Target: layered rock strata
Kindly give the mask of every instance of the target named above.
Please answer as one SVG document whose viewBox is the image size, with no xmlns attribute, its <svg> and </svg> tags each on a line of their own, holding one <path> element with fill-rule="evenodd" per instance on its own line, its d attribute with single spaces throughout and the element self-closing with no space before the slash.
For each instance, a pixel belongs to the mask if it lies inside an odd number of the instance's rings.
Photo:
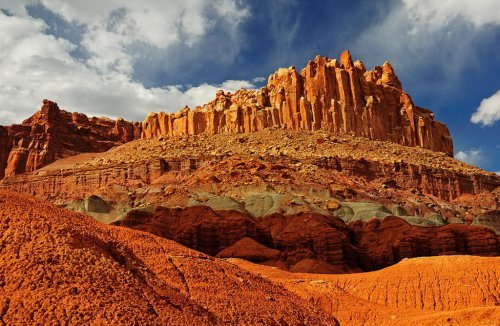
<svg viewBox="0 0 500 326">
<path fill-rule="evenodd" d="M 453 155 L 453 144 L 447 127 L 442 123 L 434 120 L 434 114 L 429 110 L 416 106 L 409 95 L 405 92 L 390 63 L 386 62 L 382 67 L 378 66 L 368 72 L 361 61 L 353 62 L 349 51 L 341 53 L 340 61 L 318 56 L 300 72 L 294 67 L 280 69 L 269 77 L 268 84 L 260 90 L 240 90 L 233 94 L 218 91 L 215 100 L 193 110 L 187 107 L 176 113 L 151 113 L 142 124 L 142 138 L 169 136 L 228 133 L 247 133 L 275 127 L 297 130 L 325 130 L 334 133 L 365 137 L 369 139 L 385 140 L 408 146 L 416 146 Z"/>
<path fill-rule="evenodd" d="M 2 180 L 0 188 L 32 194 L 47 199 L 58 198 L 61 203 L 73 198 L 87 197 L 96 194 L 105 194 L 108 198 L 132 191 L 131 201 L 135 201 L 135 192 L 149 193 L 162 185 L 162 189 L 168 186 L 157 179 L 165 175 L 182 175 L 186 185 L 197 181 L 198 174 L 209 173 L 209 166 L 215 164 L 222 166 L 227 165 L 226 161 L 219 162 L 220 158 L 200 157 L 179 157 L 174 158 L 142 160 L 137 162 L 126 162 L 110 165 L 104 163 L 98 166 L 43 170 L 31 174 L 17 175 Z M 410 164 L 400 163 L 387 164 L 349 158 L 329 157 L 330 158 L 308 160 L 303 163 L 317 168 L 324 173 L 328 173 L 339 183 L 345 178 L 361 179 L 359 187 L 367 187 L 371 183 L 395 191 L 410 191 L 420 196 L 431 195 L 446 201 L 450 201 L 468 194 L 478 195 L 485 192 L 490 192 L 499 187 L 499 179 L 494 175 L 477 173 L 472 175 Z M 288 179 L 285 174 L 298 173 L 292 168 L 283 168 L 277 163 L 270 165 L 269 170 L 281 177 L 280 183 L 286 183 Z M 229 167 L 236 173 L 244 173 L 245 167 L 249 165 L 237 159 L 234 167 Z M 293 160 L 280 159 L 279 163 L 293 166 Z M 139 203 L 141 198 L 137 197 Z"/>
<path fill-rule="evenodd" d="M 196 207 L 171 209 L 160 207 L 153 214 L 142 211 L 132 211 L 122 220 L 114 224 L 145 231 L 173 240 L 193 249 L 212 255 L 237 258 L 246 257 L 251 260 L 271 265 L 293 270 L 294 266 L 305 260 L 318 260 L 337 268 L 337 272 L 359 270 L 370 271 L 390 266 L 406 258 L 460 254 L 486 256 L 498 256 L 500 252 L 499 240 L 494 231 L 484 227 L 452 224 L 438 227 L 424 227 L 412 225 L 397 217 L 354 222 L 346 224 L 340 219 L 311 213 L 286 216 L 278 213 L 258 219 L 235 211 L 214 211 L 207 207 Z M 266 261 L 244 253 L 246 249 L 236 244 L 247 238 L 252 239 L 259 245 L 267 249 L 259 249 L 265 252 L 274 249 L 273 255 Z"/>
</svg>

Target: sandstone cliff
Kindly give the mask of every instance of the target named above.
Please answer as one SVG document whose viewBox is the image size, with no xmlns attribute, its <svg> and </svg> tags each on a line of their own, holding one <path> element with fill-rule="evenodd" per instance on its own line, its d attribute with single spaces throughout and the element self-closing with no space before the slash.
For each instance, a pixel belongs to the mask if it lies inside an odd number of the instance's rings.
<svg viewBox="0 0 500 326">
<path fill-rule="evenodd" d="M 368 72 L 360 61 L 353 62 L 349 53 L 345 51 L 341 56 L 340 61 L 318 56 L 299 73 L 294 67 L 280 69 L 269 77 L 268 84 L 260 90 L 240 90 L 233 94 L 218 91 L 214 100 L 193 110 L 186 107 L 176 113 L 151 113 L 142 124 L 128 122 L 121 119 L 115 121 L 104 118 L 89 118 L 83 114 L 61 111 L 55 102 L 44 100 L 41 110 L 21 124 L 6 127 L 0 126 L 0 178 L 36 170 L 61 158 L 81 153 L 105 151 L 118 144 L 141 138 L 153 138 L 159 136 L 173 136 L 230 133 L 249 133 L 271 128 L 281 128 L 304 131 L 324 130 L 332 133 L 359 136 L 374 140 L 383 140 L 413 147 L 417 146 L 453 156 L 453 144 L 447 127 L 434 119 L 434 114 L 428 110 L 416 106 L 403 88 L 391 65 L 387 63 Z"/>
<path fill-rule="evenodd" d="M 340 61 L 318 56 L 299 73 L 294 67 L 280 69 L 269 77 L 268 84 L 260 90 L 240 90 L 233 94 L 218 91 L 215 100 L 192 111 L 187 107 L 176 113 L 151 113 L 142 124 L 142 138 L 149 138 L 160 136 L 194 135 L 204 133 L 214 134 L 221 133 L 247 133 L 274 127 L 279 127 L 296 130 L 324 130 L 339 134 L 347 134 L 380 140 L 385 140 L 408 146 L 417 146 L 453 155 L 453 144 L 447 127 L 434 119 L 434 115 L 431 111 L 416 106 L 409 95 L 405 92 L 390 63 L 386 62 L 382 67 L 378 66 L 368 72 L 361 61 L 352 62 L 350 52 L 346 51 L 341 54 Z"/>
<path fill-rule="evenodd" d="M 140 136 L 140 125 L 131 123 L 120 119 L 116 121 L 105 118 L 89 118 L 83 114 L 67 112 L 59 109 L 58 104 L 45 99 L 40 111 L 20 124 L 4 127 L 0 125 L 0 180 L 4 177 L 27 172 L 31 172 L 62 158 L 82 153 L 93 152 L 103 152 L 115 146 L 132 140 Z"/>
</svg>

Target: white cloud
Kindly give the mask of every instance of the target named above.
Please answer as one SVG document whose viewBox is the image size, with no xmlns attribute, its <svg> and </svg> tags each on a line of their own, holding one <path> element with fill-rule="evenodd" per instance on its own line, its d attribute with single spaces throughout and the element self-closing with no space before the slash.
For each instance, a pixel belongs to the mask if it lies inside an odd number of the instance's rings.
<svg viewBox="0 0 500 326">
<path fill-rule="evenodd" d="M 82 43 L 92 56 L 88 63 L 101 71 L 109 69 L 130 73 L 133 68 L 134 54 L 130 49 L 133 44 L 140 42 L 159 49 L 165 49 L 171 46 L 181 44 L 194 45 L 212 27 L 216 19 L 226 19 L 234 28 L 233 33 L 238 26 L 249 14 L 248 10 L 240 7 L 235 0 L 172 0 L 166 1 L 160 0 L 148 1 L 146 5 L 142 0 L 130 0 L 126 2 L 116 0 L 106 1 L 94 0 L 76 1 L 54 0 L 42 0 L 43 5 L 69 20 L 85 26 L 88 30 Z M 213 16 L 209 16 L 209 11 Z"/>
<path fill-rule="evenodd" d="M 471 165 L 478 166 L 481 162 L 483 160 L 482 151 L 473 149 L 473 150 L 464 151 L 460 151 L 456 153 L 455 154 L 455 159 L 462 161 Z"/>
<path fill-rule="evenodd" d="M 391 6 L 380 11 L 384 13 L 377 22 L 369 27 L 348 45 L 356 56 L 371 59 L 365 63 L 370 66 L 389 59 L 402 79 L 410 77 L 414 79 L 425 78 L 426 82 L 412 85 L 412 94 L 424 93 L 433 98 L 433 101 L 445 101 L 443 94 L 449 96 L 460 89 L 456 84 L 464 81 L 463 75 L 465 71 L 483 67 L 485 61 L 480 61 L 475 50 L 478 44 L 495 41 L 494 30 L 488 26 L 500 26 L 500 0 L 400 0 L 391 2 Z"/>
<path fill-rule="evenodd" d="M 500 176 L 500 171 L 496 172 L 494 173 Z"/>
<path fill-rule="evenodd" d="M 234 91 L 239 87 L 254 88 L 253 83 L 246 81 L 228 81 L 218 85 L 203 84 L 195 87 L 172 85 L 147 88 L 133 77 L 136 59 L 142 49 L 139 44 L 158 49 L 170 49 L 180 45 L 192 46 L 208 33 L 217 20 L 224 20 L 232 37 L 238 40 L 239 26 L 250 13 L 235 0 L 190 0 L 150 1 L 147 6 L 136 0 L 126 2 L 89 0 L 83 1 L 41 0 L 44 6 L 57 13 L 64 19 L 84 27 L 81 45 L 47 34 L 48 26 L 42 19 L 35 19 L 26 13 L 25 6 L 35 1 L 22 1 L 0 0 L 0 8 L 9 10 L 10 15 L 0 11 L 0 46 L 2 53 L 0 60 L 0 100 L 2 104 L 0 111 L 0 124 L 16 123 L 31 115 L 44 97 L 54 100 L 65 109 L 82 112 L 90 115 L 121 116 L 127 119 L 141 121 L 151 111 L 175 111 L 187 104 L 192 107 L 205 103 L 214 97 L 216 90 Z M 83 46 L 89 55 L 86 59 L 76 58 L 70 54 L 79 46 Z"/>
<path fill-rule="evenodd" d="M 490 97 L 483 100 L 481 102 L 475 113 L 471 117 L 471 122 L 477 124 L 481 124 L 485 126 L 489 126 L 493 125 L 496 121 L 500 120 L 500 90 L 499 90 Z"/>
<path fill-rule="evenodd" d="M 450 23 L 456 19 L 462 19 L 472 24 L 477 28 L 483 27 L 484 25 L 491 24 L 496 25 L 500 24 L 500 2 L 496 0 L 417 0 L 403 0 L 408 9 L 411 14 L 410 19 L 420 26 L 426 26 L 429 28 L 439 28 Z"/>
<path fill-rule="evenodd" d="M 264 77 L 257 77 L 252 80 L 255 83 L 262 83 L 266 81 L 267 79 Z"/>
</svg>

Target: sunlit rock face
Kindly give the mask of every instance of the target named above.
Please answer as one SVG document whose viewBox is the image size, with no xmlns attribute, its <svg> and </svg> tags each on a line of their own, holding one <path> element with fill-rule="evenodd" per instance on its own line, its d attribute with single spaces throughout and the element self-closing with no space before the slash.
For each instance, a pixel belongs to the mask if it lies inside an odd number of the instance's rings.
<svg viewBox="0 0 500 326">
<path fill-rule="evenodd" d="M 140 124 L 135 124 L 119 119 L 115 121 L 107 118 L 88 118 L 85 114 L 67 112 L 60 109 L 56 103 L 48 100 L 43 100 L 43 104 L 40 110 L 31 117 L 18 125 L 4 127 L 0 126 L 0 179 L 9 176 L 34 171 L 59 159 L 81 153 L 96 152 L 103 152 L 115 146 L 132 140 L 140 136 Z"/>
<path fill-rule="evenodd" d="M 365 137 L 369 139 L 384 140 L 408 146 L 416 146 L 453 155 L 453 143 L 448 129 L 444 124 L 434 120 L 434 114 L 429 110 L 416 106 L 410 97 L 404 90 L 390 63 L 386 62 L 381 67 L 377 66 L 368 72 L 361 61 L 353 62 L 350 52 L 346 51 L 341 54 L 340 60 L 318 56 L 300 72 L 294 67 L 282 68 L 270 76 L 267 85 L 259 90 L 240 90 L 233 94 L 219 91 L 214 100 L 201 107 L 191 110 L 187 107 L 176 113 L 151 113 L 142 124 L 142 137 L 193 135 L 204 133 L 216 134 L 233 132 L 242 133 L 253 132 L 274 127 L 296 130 L 325 130 L 335 133 Z"/>
</svg>

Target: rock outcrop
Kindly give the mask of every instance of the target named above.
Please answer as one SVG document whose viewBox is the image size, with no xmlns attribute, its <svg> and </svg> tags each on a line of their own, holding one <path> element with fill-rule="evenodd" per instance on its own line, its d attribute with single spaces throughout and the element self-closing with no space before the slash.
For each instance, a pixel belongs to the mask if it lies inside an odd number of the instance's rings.
<svg viewBox="0 0 500 326">
<path fill-rule="evenodd" d="M 494 231 L 485 227 L 461 224 L 451 224 L 438 227 L 422 227 L 409 224 L 397 217 L 390 217 L 380 220 L 375 218 L 367 222 L 359 221 L 349 224 L 352 243 L 356 248 L 355 254 L 358 266 L 365 270 L 373 270 L 390 266 L 406 258 L 451 255 L 463 255 L 496 256 L 500 255 L 499 239 Z"/>
<path fill-rule="evenodd" d="M 59 109 L 58 104 L 45 99 L 40 111 L 20 124 L 4 127 L 0 125 L 0 179 L 9 176 L 34 171 L 59 159 L 81 153 L 96 152 L 103 152 L 115 146 L 135 139 L 140 137 L 140 124 L 127 122 L 121 119 L 115 121 L 107 118 L 89 118 L 83 114 L 67 112 Z"/>
<path fill-rule="evenodd" d="M 453 155 L 453 144 L 447 127 L 434 119 L 434 115 L 431 111 L 416 106 L 409 95 L 405 92 L 390 63 L 386 62 L 382 67 L 376 66 L 372 71 L 367 71 L 361 61 L 352 62 L 350 52 L 346 51 L 341 54 L 341 61 L 318 56 L 299 73 L 294 67 L 280 69 L 269 77 L 268 84 L 260 90 L 240 90 L 233 94 L 219 91 L 213 101 L 192 111 L 187 107 L 176 113 L 151 113 L 142 124 L 142 137 L 193 135 L 204 133 L 214 134 L 223 133 L 248 133 L 274 127 L 280 127 L 295 130 L 324 130 L 339 134 L 347 134 L 379 140 L 385 140 L 408 146 L 416 146 Z"/>
<path fill-rule="evenodd" d="M 221 251 L 245 237 L 248 237 L 269 243 L 270 238 L 266 240 L 266 235 L 260 230 L 255 222 L 251 217 L 235 211 L 222 211 L 216 212 L 205 206 L 197 206 L 185 209 L 181 208 L 169 208 L 161 207 L 157 208 L 153 215 L 141 211 L 129 213 L 127 218 L 114 224 L 149 232 L 162 237 L 170 239 L 189 247 L 214 256 Z"/>
<path fill-rule="evenodd" d="M 494 231 L 484 227 L 454 224 L 435 227 L 424 227 L 409 224 L 401 218 L 391 216 L 381 219 L 374 219 L 346 224 L 340 219 L 312 213 L 291 215 L 274 214 L 257 219 L 235 211 L 215 211 L 205 206 L 172 209 L 160 207 L 153 213 L 141 211 L 132 211 L 122 220 L 113 224 L 145 231 L 170 239 L 196 250 L 212 255 L 223 257 L 242 258 L 290 270 L 297 266 L 308 264 L 308 270 L 319 273 L 324 269 L 320 264 L 309 264 L 313 261 L 325 263 L 337 272 L 370 271 L 390 266 L 406 258 L 447 255 L 459 255 L 499 256 L 500 252 L 499 240 Z M 242 248 L 241 242 L 249 244 L 250 248 Z M 311 270 L 316 265 L 322 268 L 318 271 Z"/>
</svg>

